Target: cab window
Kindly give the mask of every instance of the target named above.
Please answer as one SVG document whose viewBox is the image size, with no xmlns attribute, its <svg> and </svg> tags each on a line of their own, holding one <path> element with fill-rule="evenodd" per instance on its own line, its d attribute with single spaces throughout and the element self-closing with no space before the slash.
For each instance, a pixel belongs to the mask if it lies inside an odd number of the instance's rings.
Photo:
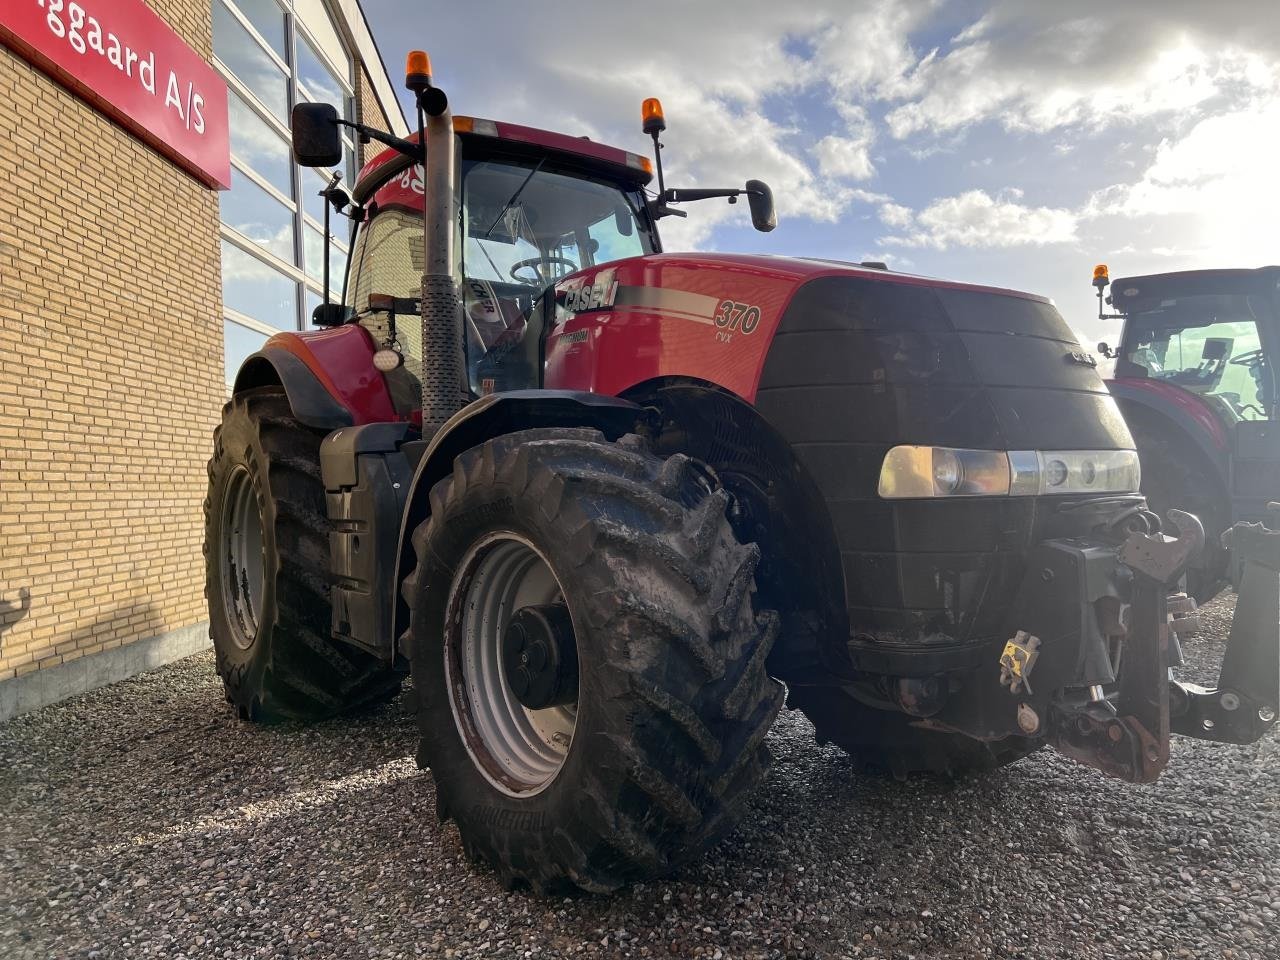
<svg viewBox="0 0 1280 960">
<path fill-rule="evenodd" d="M 1132 373 L 1168 382 L 1204 397 L 1220 409 L 1229 420 L 1264 420 L 1274 403 L 1272 374 L 1266 363 L 1258 327 L 1258 310 L 1262 306 L 1254 297 L 1234 295 L 1200 295 L 1165 300 L 1150 309 L 1130 314 L 1123 358 Z"/>
<path fill-rule="evenodd" d="M 535 344 L 526 342 L 537 322 L 532 310 L 545 291 L 557 280 L 580 269 L 653 251 L 652 239 L 640 215 L 645 203 L 639 190 L 550 168 L 546 162 L 487 159 L 463 163 L 462 214 L 462 267 L 468 362 L 472 388 L 476 393 L 536 386 L 539 380 Z"/>
</svg>

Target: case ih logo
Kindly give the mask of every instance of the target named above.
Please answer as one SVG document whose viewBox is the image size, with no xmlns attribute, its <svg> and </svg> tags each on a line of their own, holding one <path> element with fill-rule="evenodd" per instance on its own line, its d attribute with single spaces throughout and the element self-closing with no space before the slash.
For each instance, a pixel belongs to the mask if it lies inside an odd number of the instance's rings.
<svg viewBox="0 0 1280 960">
<path fill-rule="evenodd" d="M 6 0 L 0 6 L 0 41 L 176 162 L 207 185 L 220 188 L 230 186 L 230 172 L 226 84 L 205 61 L 189 47 L 141 0 Z"/>
</svg>

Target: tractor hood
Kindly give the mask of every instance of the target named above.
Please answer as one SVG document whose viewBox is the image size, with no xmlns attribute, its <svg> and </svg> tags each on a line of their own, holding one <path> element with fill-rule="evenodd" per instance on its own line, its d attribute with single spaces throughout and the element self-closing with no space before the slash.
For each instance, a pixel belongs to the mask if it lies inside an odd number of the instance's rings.
<svg viewBox="0 0 1280 960">
<path fill-rule="evenodd" d="M 711 383 L 749 401 L 788 445 L 825 500 L 843 566 L 849 621 L 855 632 L 891 644 L 968 644 L 996 636 L 1032 547 L 1045 537 L 1086 535 L 1091 521 L 1068 519 L 1061 507 L 1088 494 L 884 500 L 877 491 L 881 467 L 893 446 L 910 445 L 1001 451 L 1102 451 L 1134 449 L 1130 433 L 1089 356 L 1049 300 L 1016 291 L 936 280 L 838 262 L 753 256 L 667 254 L 622 261 L 569 276 L 556 286 L 556 317 L 548 336 L 546 385 L 619 395 L 671 380 Z"/>
</svg>

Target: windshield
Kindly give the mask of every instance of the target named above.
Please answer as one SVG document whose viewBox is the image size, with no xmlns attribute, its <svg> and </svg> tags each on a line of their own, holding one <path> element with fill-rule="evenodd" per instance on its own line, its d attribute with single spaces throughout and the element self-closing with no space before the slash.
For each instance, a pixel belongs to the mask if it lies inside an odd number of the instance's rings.
<svg viewBox="0 0 1280 960">
<path fill-rule="evenodd" d="M 576 270 L 654 251 L 653 239 L 642 216 L 645 201 L 639 189 L 554 169 L 545 161 L 470 160 L 463 163 L 460 211 L 460 274 L 471 388 L 475 393 L 539 386 L 540 370 L 525 341 L 541 328 L 533 316 L 534 305 L 552 282 Z M 422 169 L 414 166 L 394 178 L 375 193 L 352 251 L 348 301 L 379 345 L 390 336 L 386 313 L 368 313 L 369 296 L 376 293 L 414 299 L 419 295 L 423 267 L 422 238 Z M 406 360 L 403 368 L 416 380 L 422 375 L 421 329 L 415 318 L 398 317 L 395 334 Z"/>
<path fill-rule="evenodd" d="M 1136 375 L 1165 381 L 1202 396 L 1216 406 L 1228 421 L 1266 419 L 1274 404 L 1272 375 L 1265 358 L 1258 323 L 1266 308 L 1260 298 L 1243 295 L 1206 294 L 1165 299 L 1147 309 L 1128 314 L 1125 343 L 1122 349 L 1123 375 Z"/>
</svg>

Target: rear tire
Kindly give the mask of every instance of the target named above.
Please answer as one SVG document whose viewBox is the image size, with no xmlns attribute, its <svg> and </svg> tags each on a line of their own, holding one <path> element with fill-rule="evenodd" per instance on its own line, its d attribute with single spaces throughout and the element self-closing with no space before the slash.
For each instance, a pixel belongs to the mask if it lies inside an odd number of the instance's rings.
<svg viewBox="0 0 1280 960">
<path fill-rule="evenodd" d="M 913 725 L 916 719 L 904 713 L 878 709 L 865 704 L 842 689 L 830 687 L 797 687 L 790 690 L 790 705 L 802 711 L 814 725 L 819 743 L 833 743 L 849 754 L 861 772 L 904 780 L 915 774 L 951 776 L 990 771 L 1014 762 L 1034 752 L 1042 746 L 1041 741 L 1015 737 L 988 743 L 965 736 L 925 729 Z"/>
<path fill-rule="evenodd" d="M 736 541 L 725 515 L 728 497 L 688 456 L 658 459 L 636 435 L 611 444 L 596 430 L 543 429 L 505 435 L 465 452 L 431 492 L 431 517 L 412 534 L 418 565 L 403 587 L 412 615 L 406 640 L 419 699 L 420 763 L 433 771 L 439 816 L 456 820 L 466 854 L 493 866 L 508 886 L 523 881 L 542 893 L 575 887 L 598 893 L 667 873 L 713 844 L 733 826 L 751 789 L 764 777 L 770 762 L 764 739 L 783 701 L 782 687 L 765 673 L 764 663 L 777 632 L 776 615 L 753 613 L 752 594 L 759 549 Z M 529 764 L 495 730 L 542 724 L 546 710 L 529 711 L 507 690 L 508 711 L 492 684 L 511 670 L 479 667 L 476 635 L 500 636 L 521 603 L 516 586 L 507 593 L 491 570 L 517 561 L 545 565 L 548 572 L 522 602 L 544 609 L 562 598 L 571 622 L 578 668 L 571 724 L 531 745 Z"/>
<path fill-rule="evenodd" d="M 399 679 L 380 658 L 331 638 L 329 529 L 318 453 L 324 434 L 296 421 L 282 388 L 266 387 L 240 393 L 224 406 L 222 424 L 215 432 L 213 457 L 208 463 L 209 489 L 204 505 L 205 521 L 206 594 L 210 613 L 210 634 L 227 697 L 243 719 L 321 719 L 383 700 L 398 689 Z"/>
</svg>

